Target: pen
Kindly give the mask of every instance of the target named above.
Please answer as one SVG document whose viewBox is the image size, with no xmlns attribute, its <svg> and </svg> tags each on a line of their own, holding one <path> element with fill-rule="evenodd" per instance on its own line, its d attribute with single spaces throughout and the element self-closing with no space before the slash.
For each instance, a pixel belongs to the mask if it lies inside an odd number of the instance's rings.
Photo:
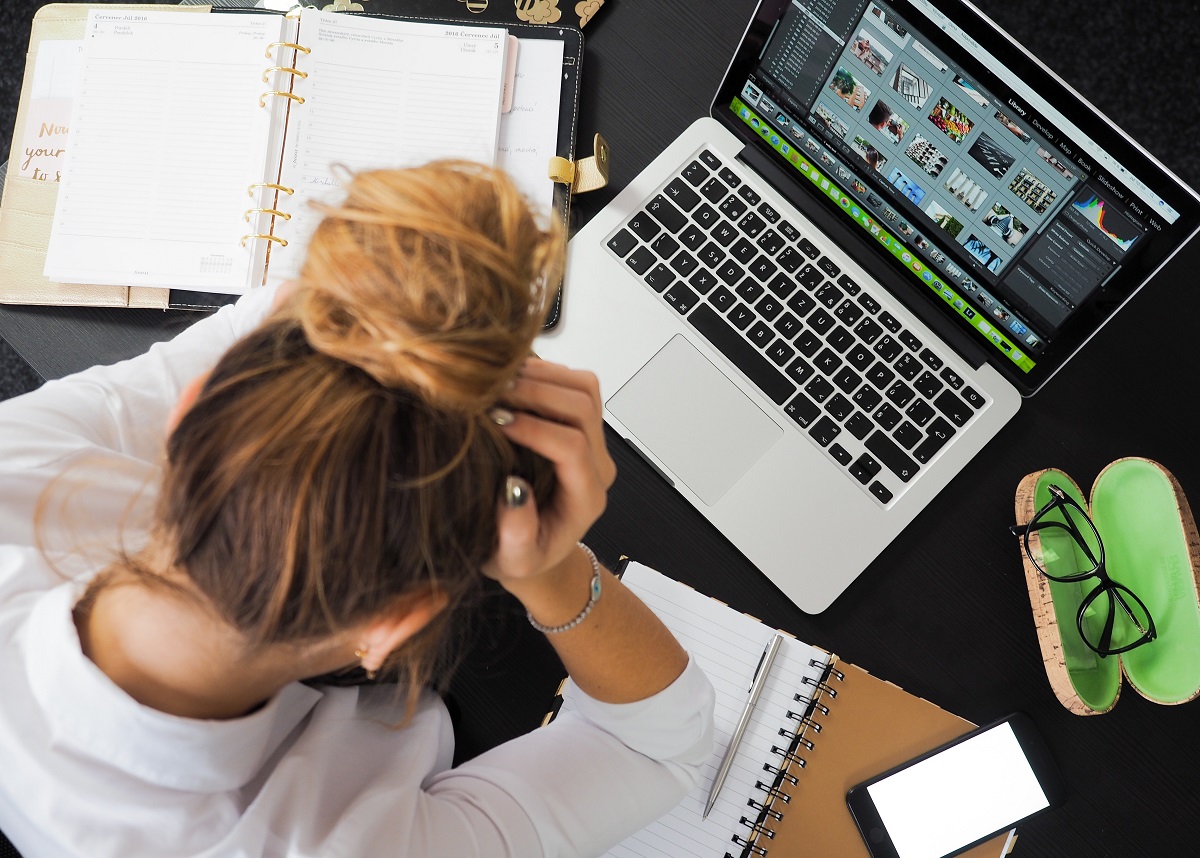
<svg viewBox="0 0 1200 858">
<path fill-rule="evenodd" d="M 765 650 L 751 688 L 746 705 L 728 745 L 713 782 L 702 817 L 706 818 L 714 805 L 728 773 L 738 746 L 747 727 L 757 701 L 763 689 L 772 663 L 783 640 L 782 634 L 776 634 Z"/>
</svg>

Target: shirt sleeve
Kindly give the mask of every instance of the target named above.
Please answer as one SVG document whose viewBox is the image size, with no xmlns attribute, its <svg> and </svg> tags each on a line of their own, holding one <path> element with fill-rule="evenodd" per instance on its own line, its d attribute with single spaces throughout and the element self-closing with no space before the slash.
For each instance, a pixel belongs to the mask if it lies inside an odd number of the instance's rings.
<svg viewBox="0 0 1200 858">
<path fill-rule="evenodd" d="M 652 697 L 630 704 L 604 704 L 576 690 L 571 694 L 578 707 L 536 731 L 504 744 L 458 767 L 433 776 L 427 785 L 422 816 L 428 832 L 470 838 L 447 851 L 445 843 L 415 844 L 414 854 L 597 856 L 671 810 L 699 781 L 701 769 L 712 753 L 714 693 L 708 678 L 692 660 L 673 684 Z"/>
<path fill-rule="evenodd" d="M 0 544 L 35 545 L 34 517 L 46 487 L 65 478 L 64 498 L 81 485 L 84 493 L 72 500 L 71 515 L 109 529 L 117 524 L 130 504 L 154 481 L 165 441 L 165 422 L 186 383 L 210 368 L 236 340 L 259 324 L 271 307 L 275 289 L 263 287 L 194 324 L 169 341 L 155 344 L 144 354 L 115 364 L 94 367 L 45 384 L 41 388 L 0 403 Z"/>
</svg>

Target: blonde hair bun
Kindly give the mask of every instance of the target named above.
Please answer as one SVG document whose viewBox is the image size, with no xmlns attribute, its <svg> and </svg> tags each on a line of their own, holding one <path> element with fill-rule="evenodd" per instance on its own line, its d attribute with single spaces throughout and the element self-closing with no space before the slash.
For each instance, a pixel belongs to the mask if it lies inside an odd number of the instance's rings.
<svg viewBox="0 0 1200 858">
<path fill-rule="evenodd" d="M 555 222 L 543 228 L 518 190 L 504 172 L 471 162 L 441 161 L 413 169 L 364 171 L 352 177 L 341 205 L 323 207 L 324 217 L 314 233 L 288 312 L 295 315 L 313 349 L 361 368 L 384 386 L 412 389 L 436 407 L 470 413 L 491 407 L 520 367 L 540 330 L 562 270 L 564 246 L 562 227 Z"/>
</svg>

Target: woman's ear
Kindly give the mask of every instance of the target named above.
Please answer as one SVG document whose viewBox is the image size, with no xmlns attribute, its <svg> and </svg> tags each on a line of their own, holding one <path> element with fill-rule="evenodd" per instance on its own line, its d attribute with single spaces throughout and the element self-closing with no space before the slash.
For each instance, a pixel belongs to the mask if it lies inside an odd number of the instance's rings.
<svg viewBox="0 0 1200 858">
<path fill-rule="evenodd" d="M 369 672 L 378 671 L 391 653 L 420 631 L 447 606 L 449 598 L 444 591 L 432 589 L 402 597 L 376 618 L 364 625 L 359 649 L 362 667 Z"/>
<path fill-rule="evenodd" d="M 195 378 L 183 387 L 177 400 L 167 418 L 166 431 L 168 435 L 172 433 L 186 412 L 191 408 L 209 377 L 210 373 L 206 372 Z"/>
</svg>

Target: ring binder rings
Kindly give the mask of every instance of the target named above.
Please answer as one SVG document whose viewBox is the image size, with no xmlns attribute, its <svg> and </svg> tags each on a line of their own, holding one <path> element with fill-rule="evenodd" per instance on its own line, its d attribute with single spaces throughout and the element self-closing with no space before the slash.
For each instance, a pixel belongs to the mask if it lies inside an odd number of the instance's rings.
<svg viewBox="0 0 1200 858">
<path fill-rule="evenodd" d="M 294 194 L 294 189 L 275 183 L 254 183 L 248 186 L 248 196 L 253 197 L 255 188 L 266 188 L 273 189 L 286 194 L 290 195 Z"/>
<path fill-rule="evenodd" d="M 281 47 L 301 52 L 307 54 L 311 54 L 311 48 L 292 42 L 272 42 L 266 49 L 265 55 L 268 59 L 272 58 L 272 53 L 275 48 Z"/>
<path fill-rule="evenodd" d="M 302 97 L 290 92 L 276 90 L 262 93 L 259 97 L 259 107 L 266 107 L 265 100 L 268 96 L 275 96 L 282 97 L 294 100 L 297 104 L 303 104 L 306 100 Z"/>
<path fill-rule="evenodd" d="M 309 74 L 295 68 L 280 66 L 272 66 L 265 70 L 262 76 L 262 80 L 264 83 L 269 81 L 269 77 L 272 72 L 278 72 L 291 74 L 303 78 L 307 78 Z"/>
<path fill-rule="evenodd" d="M 281 247 L 286 247 L 288 243 L 286 239 L 270 234 L 253 234 L 251 235 L 243 235 L 240 241 L 241 246 L 245 247 L 247 240 L 261 239 L 278 243 Z"/>
<path fill-rule="evenodd" d="M 291 220 L 291 214 L 280 210 L 268 208 L 253 208 L 246 211 L 244 215 L 244 220 L 249 223 L 251 215 L 260 213 L 283 218 L 285 220 Z"/>
<path fill-rule="evenodd" d="M 868 853 L 844 800 L 850 786 L 967 732 L 973 725 L 815 646 L 785 635 L 751 722 L 735 756 L 726 787 L 706 818 L 700 816 L 721 751 L 720 740 L 708 776 L 666 817 L 606 853 L 607 858 L 629 858 L 659 855 L 695 858 L 793 858 L 813 856 L 867 858 Z M 777 633 L 761 622 L 633 562 L 621 579 L 663 620 L 712 680 L 718 696 L 716 734 L 729 738 L 733 717 L 721 713 L 739 712 L 764 643 Z M 1012 849 L 1015 831 L 962 853 L 970 858 L 1000 858 Z M 559 710 L 572 709 L 569 690 Z M 746 784 L 740 797 L 733 784 Z"/>
</svg>

